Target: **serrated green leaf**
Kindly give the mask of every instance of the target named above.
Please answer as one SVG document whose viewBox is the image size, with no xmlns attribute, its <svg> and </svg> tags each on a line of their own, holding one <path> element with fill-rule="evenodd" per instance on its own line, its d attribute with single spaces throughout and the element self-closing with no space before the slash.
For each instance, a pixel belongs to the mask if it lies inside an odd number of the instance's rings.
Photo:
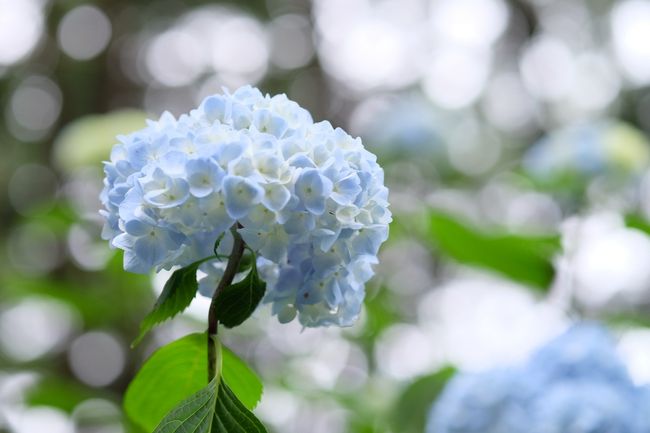
<svg viewBox="0 0 650 433">
<path fill-rule="evenodd" d="M 219 380 L 215 378 L 205 387 L 182 402 L 169 413 L 161 422 L 154 431 L 154 433 L 209 433 L 212 425 L 216 403 Z"/>
<path fill-rule="evenodd" d="M 561 250 L 558 236 L 538 237 L 528 237 L 513 235 L 502 235 L 496 236 L 483 233 L 443 213 L 432 213 L 430 220 L 430 232 L 432 243 L 443 253 L 462 263 L 498 272 L 514 280 L 544 292 L 548 290 L 555 276 L 555 271 L 552 261 L 553 256 Z"/>
<path fill-rule="evenodd" d="M 204 259 L 177 270 L 173 272 L 171 276 L 166 282 L 162 292 L 155 304 L 151 312 L 141 322 L 139 335 L 132 344 L 132 347 L 138 344 L 151 329 L 158 324 L 166 320 L 171 318 L 185 310 L 190 304 L 196 295 L 198 288 L 198 283 L 196 277 L 198 266 L 206 260 Z"/>
<path fill-rule="evenodd" d="M 444 388 L 447 382 L 452 378 L 456 371 L 453 367 L 445 367 L 440 370 L 430 375 L 424 376 L 416 379 L 402 391 L 391 413 L 390 423 L 394 431 L 402 433 L 420 433 L 424 431 L 427 417 L 430 407 Z"/>
<path fill-rule="evenodd" d="M 166 416 L 153 433 L 266 433 L 266 429 L 258 419 L 241 403 L 223 380 L 216 377 L 208 385 L 181 403 Z"/>
<path fill-rule="evenodd" d="M 237 398 L 227 384 L 227 380 L 222 378 L 218 394 L 211 433 L 266 433 L 267 431 L 263 425 Z"/>
<path fill-rule="evenodd" d="M 244 322 L 255 310 L 262 299 L 266 290 L 266 283 L 259 278 L 254 261 L 253 260 L 251 269 L 245 278 L 240 282 L 230 285 L 225 288 L 217 296 L 216 301 L 216 315 L 220 323 L 229 328 L 237 326 Z"/>
<path fill-rule="evenodd" d="M 195 333 L 184 337 L 157 350 L 145 363 L 127 389 L 124 401 L 124 408 L 130 419 L 146 431 L 152 431 L 171 410 L 183 400 L 204 387 L 206 383 L 207 373 L 207 335 L 203 333 Z M 222 366 L 221 375 L 236 395 L 248 409 L 253 409 L 260 400 L 263 390 L 262 382 L 258 377 L 240 358 L 227 348 L 222 346 Z"/>
</svg>

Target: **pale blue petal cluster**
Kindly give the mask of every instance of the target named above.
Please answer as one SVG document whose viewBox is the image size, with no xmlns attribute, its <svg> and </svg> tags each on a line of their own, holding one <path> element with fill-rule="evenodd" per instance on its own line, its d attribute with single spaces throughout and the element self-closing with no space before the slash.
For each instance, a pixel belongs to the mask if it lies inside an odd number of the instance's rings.
<svg viewBox="0 0 650 433">
<path fill-rule="evenodd" d="M 650 431 L 650 417 L 647 410 L 650 406 L 650 392 L 633 384 L 616 352 L 613 342 L 603 328 L 593 324 L 584 324 L 576 326 L 538 351 L 525 365 L 473 374 L 461 374 L 452 380 L 431 410 L 426 433 L 646 433 Z"/>
<path fill-rule="evenodd" d="M 614 119 L 601 119 L 588 122 L 577 123 L 551 132 L 536 142 L 527 152 L 523 159 L 524 170 L 535 178 L 545 182 L 570 178 L 590 179 L 596 176 L 604 175 L 623 178 L 638 176 L 647 168 L 650 161 L 650 153 L 648 149 L 648 141 L 642 132 L 632 126 Z"/>
<path fill-rule="evenodd" d="M 379 247 L 387 238 L 391 214 L 388 208 L 388 191 L 384 184 L 383 172 L 374 155 L 366 150 L 360 140 L 325 122 L 314 123 L 309 113 L 284 95 L 269 97 L 249 85 L 232 92 L 208 97 L 198 108 L 176 119 L 167 112 L 157 121 L 150 121 L 145 129 L 120 137 L 105 165 L 105 187 L 101 196 L 105 225 L 103 235 L 113 246 L 124 250 L 125 270 L 141 273 L 185 265 L 213 255 L 214 242 L 237 222 L 244 241 L 258 253 L 260 271 L 267 283 L 267 300 L 282 323 L 297 317 L 304 326 L 351 325 L 358 316 L 364 296 L 364 284 L 372 275 Z M 209 297 L 224 267 L 217 260 L 201 265 L 200 292 Z"/>
</svg>

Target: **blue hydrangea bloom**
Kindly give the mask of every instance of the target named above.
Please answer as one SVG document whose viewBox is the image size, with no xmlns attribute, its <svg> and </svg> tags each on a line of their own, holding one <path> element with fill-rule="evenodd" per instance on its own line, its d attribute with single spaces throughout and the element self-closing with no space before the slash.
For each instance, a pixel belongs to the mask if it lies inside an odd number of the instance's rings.
<svg viewBox="0 0 650 433">
<path fill-rule="evenodd" d="M 549 385 L 530 405 L 531 418 L 528 424 L 530 433 L 557 433 L 574 432 L 599 433 L 603 432 L 612 433 L 619 433 L 648 432 L 643 427 L 639 418 L 638 404 L 641 398 L 637 390 L 621 384 L 584 378 L 563 381 Z"/>
<path fill-rule="evenodd" d="M 219 253 L 228 254 L 224 247 L 231 244 L 229 228 L 238 223 L 241 236 L 258 255 L 258 267 L 267 284 L 266 300 L 282 323 L 297 318 L 304 326 L 351 325 L 358 316 L 364 296 L 364 284 L 372 275 L 379 247 L 386 239 L 391 219 L 382 169 L 360 141 L 327 122 L 314 123 L 309 113 L 284 95 L 270 96 L 246 85 L 232 93 L 207 97 L 198 108 L 177 118 L 167 112 L 143 129 L 126 136 L 120 136 L 105 167 L 104 189 L 101 196 L 105 221 L 103 235 L 115 247 L 124 250 L 124 268 L 129 271 L 142 273 L 186 265 L 213 255 L 214 242 L 226 232 Z M 214 260 L 201 265 L 200 293 L 210 297 L 223 270 L 224 263 Z"/>
<path fill-rule="evenodd" d="M 596 379 L 609 382 L 629 385 L 631 381 L 624 364 L 616 352 L 614 339 L 608 334 L 604 328 L 593 323 L 585 323 L 578 326 L 574 326 L 532 355 L 527 367 L 532 379 L 536 380 L 543 384 L 565 379 Z"/>
<path fill-rule="evenodd" d="M 633 177 L 641 174 L 650 161 L 650 152 L 648 152 L 648 141 L 642 132 L 627 124 L 613 119 L 601 119 L 588 122 L 577 123 L 551 132 L 533 145 L 523 158 L 524 169 L 531 175 L 542 181 L 552 181 L 568 174 L 579 178 L 588 179 L 599 175 Z"/>
<path fill-rule="evenodd" d="M 650 391 L 634 386 L 617 354 L 611 338 L 603 328 L 593 324 L 581 324 L 574 327 L 539 350 L 525 365 L 473 374 L 462 374 L 452 379 L 430 412 L 426 433 L 476 433 L 480 432 L 519 433 L 646 433 L 650 430 L 649 418 L 645 409 L 650 408 Z"/>
<path fill-rule="evenodd" d="M 515 427 L 521 424 L 521 418 L 525 416 L 518 405 L 519 395 L 517 387 L 520 371 L 516 369 L 510 370 L 503 370 L 499 369 L 479 374 L 464 374 L 453 379 L 453 383 L 446 388 L 440 402 L 433 411 L 429 421 L 427 432 L 490 433 L 499 433 L 512 432 Z"/>
</svg>

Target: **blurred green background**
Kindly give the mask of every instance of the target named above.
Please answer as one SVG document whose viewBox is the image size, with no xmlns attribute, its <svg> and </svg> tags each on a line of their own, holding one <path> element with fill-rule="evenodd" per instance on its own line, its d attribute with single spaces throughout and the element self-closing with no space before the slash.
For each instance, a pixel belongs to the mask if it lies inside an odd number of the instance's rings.
<svg viewBox="0 0 650 433">
<path fill-rule="evenodd" d="M 644 0 L 360 0 L 146 1 L 0 0 L 0 409 L 0 432 L 97 433 L 138 432 L 122 415 L 121 399 L 127 385 L 145 358 L 160 345 L 205 326 L 208 300 L 197 298 L 185 314 L 159 328 L 135 351 L 128 346 L 169 274 L 142 276 L 127 274 L 121 269 L 121 257 L 102 242 L 98 195 L 102 185 L 102 160 L 107 158 L 115 136 L 137 130 L 166 110 L 178 116 L 196 106 L 205 96 L 250 83 L 269 93 L 285 93 L 314 114 L 361 137 L 385 167 L 395 221 L 358 325 L 347 329 L 301 329 L 298 324 L 279 325 L 264 306 L 242 327 L 224 334 L 225 342 L 252 365 L 264 379 L 266 390 L 256 414 L 276 433 L 408 433 L 421 431 L 425 412 L 455 368 L 471 371 L 516 362 L 580 317 L 607 321 L 619 336 L 619 349 L 636 383 L 650 383 L 650 236 L 650 171 L 650 1 Z"/>
</svg>

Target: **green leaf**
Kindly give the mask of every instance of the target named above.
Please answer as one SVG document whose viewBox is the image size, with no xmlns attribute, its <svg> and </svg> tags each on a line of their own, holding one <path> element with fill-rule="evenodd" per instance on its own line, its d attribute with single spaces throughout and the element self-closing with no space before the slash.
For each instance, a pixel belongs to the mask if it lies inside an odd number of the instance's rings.
<svg viewBox="0 0 650 433">
<path fill-rule="evenodd" d="M 157 350 L 145 363 L 127 389 L 124 401 L 124 408 L 130 419 L 145 430 L 151 432 L 158 425 L 165 415 L 183 400 L 201 389 L 205 386 L 207 377 L 207 335 L 203 333 L 195 333 L 184 337 Z M 222 376 L 245 406 L 250 409 L 254 408 L 259 401 L 263 391 L 262 382 L 258 377 L 245 363 L 226 347 L 222 347 Z"/>
<path fill-rule="evenodd" d="M 254 253 L 245 253 L 242 257 L 239 264 L 238 268 L 237 273 L 241 273 L 246 271 L 250 269 L 253 265 L 256 259 L 256 257 Z"/>
<path fill-rule="evenodd" d="M 267 431 L 260 421 L 239 401 L 231 389 L 227 386 L 227 381 L 224 377 L 219 388 L 219 391 L 212 429 L 211 433 L 266 433 Z"/>
<path fill-rule="evenodd" d="M 136 346 L 143 338 L 155 325 L 173 317 L 187 308 L 194 298 L 198 289 L 198 283 L 196 277 L 196 273 L 199 265 L 208 259 L 204 259 L 191 264 L 175 271 L 173 273 L 166 283 L 161 294 L 155 304 L 152 311 L 141 322 L 139 335 L 132 344 L 132 347 Z"/>
<path fill-rule="evenodd" d="M 516 281 L 545 292 L 549 289 L 555 275 L 555 271 L 552 261 L 553 256 L 560 251 L 560 241 L 558 236 L 538 237 L 528 237 L 513 235 L 501 235 L 497 236 L 486 234 L 458 221 L 446 214 L 434 212 L 431 216 L 429 230 L 432 242 L 436 245 L 441 252 L 453 258 L 459 262 L 498 272 Z"/>
<path fill-rule="evenodd" d="M 456 371 L 453 367 L 448 367 L 443 368 L 437 372 L 417 379 L 405 388 L 399 397 L 391 413 L 390 421 L 393 431 L 403 433 L 420 433 L 424 431 L 429 410 L 431 406 Z"/>
<path fill-rule="evenodd" d="M 642 216 L 638 214 L 627 214 L 624 218 L 626 227 L 636 229 L 641 231 L 645 233 L 646 235 L 650 235 L 650 223 Z"/>
<path fill-rule="evenodd" d="M 241 402 L 249 409 L 254 409 L 259 402 L 263 393 L 263 385 L 261 380 L 253 370 L 240 358 L 233 352 L 226 347 L 222 345 L 222 357 L 223 361 L 222 376 L 226 382 Z"/>
<path fill-rule="evenodd" d="M 169 413 L 160 423 L 154 431 L 154 433 L 205 433 L 210 432 L 213 420 L 217 397 L 218 379 L 215 378 L 205 387 L 182 402 Z"/>
<path fill-rule="evenodd" d="M 140 426 L 146 431 L 151 432 L 169 411 L 184 399 L 196 392 L 206 385 L 207 373 L 207 334 L 190 334 L 159 349 L 147 360 L 128 387 L 124 400 L 125 411 L 131 420 Z"/>
<path fill-rule="evenodd" d="M 223 380 L 216 376 L 207 386 L 180 404 L 163 419 L 153 433 L 266 433 L 267 431 L 260 421 L 241 403 Z"/>
<path fill-rule="evenodd" d="M 78 404 L 87 399 L 98 397 L 97 391 L 89 388 L 73 381 L 54 376 L 48 376 L 39 380 L 37 384 L 28 390 L 25 395 L 25 404 L 29 406 L 48 406 L 57 408 L 67 412 L 71 413 Z"/>
<path fill-rule="evenodd" d="M 223 369 L 223 355 L 221 343 L 217 339 L 216 375 L 205 388 L 203 388 L 176 406 L 159 424 L 153 433 L 266 433 L 266 430 L 259 420 L 241 403 L 227 385 L 222 373 Z"/>
<path fill-rule="evenodd" d="M 217 296 L 216 301 L 216 315 L 220 323 L 229 328 L 237 326 L 244 322 L 255 310 L 265 294 L 266 288 L 266 283 L 259 278 L 255 264 L 253 260 L 250 272 L 247 275 L 242 281 L 228 286 L 221 291 Z"/>
</svg>

